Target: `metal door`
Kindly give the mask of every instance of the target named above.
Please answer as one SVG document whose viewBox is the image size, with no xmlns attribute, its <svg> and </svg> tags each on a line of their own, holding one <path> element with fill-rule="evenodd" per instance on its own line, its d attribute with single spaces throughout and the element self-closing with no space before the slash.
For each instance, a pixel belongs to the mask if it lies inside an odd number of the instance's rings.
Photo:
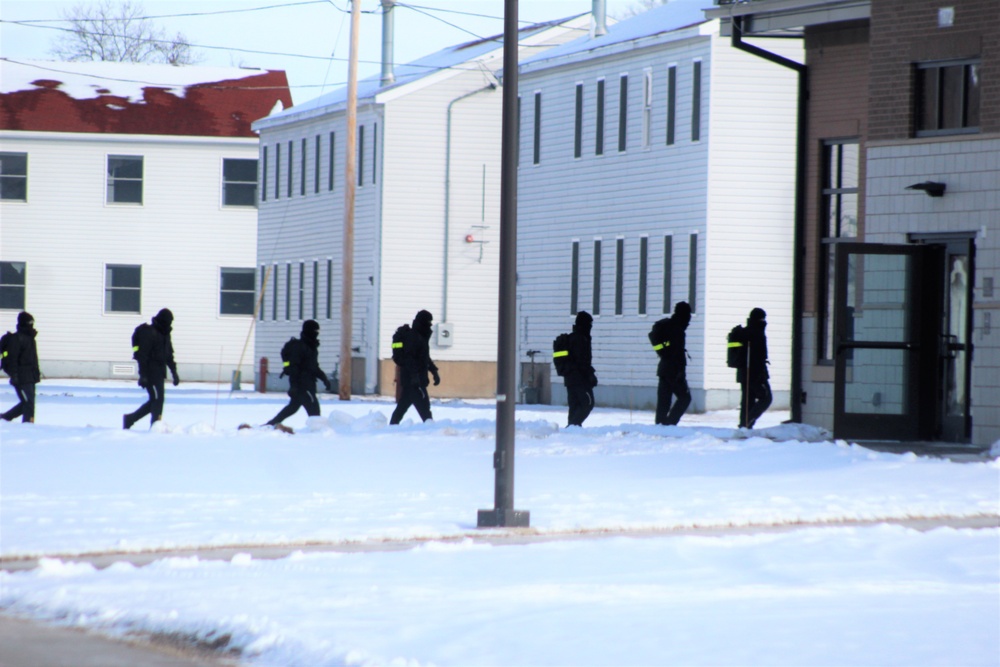
<svg viewBox="0 0 1000 667">
<path fill-rule="evenodd" d="M 970 401 L 972 346 L 972 302 L 974 278 L 974 244 L 971 238 L 948 240 L 944 245 L 944 276 L 939 369 L 939 384 L 941 401 L 938 411 L 941 416 L 939 438 L 951 442 L 969 442 L 971 438 L 971 420 Z"/>
</svg>

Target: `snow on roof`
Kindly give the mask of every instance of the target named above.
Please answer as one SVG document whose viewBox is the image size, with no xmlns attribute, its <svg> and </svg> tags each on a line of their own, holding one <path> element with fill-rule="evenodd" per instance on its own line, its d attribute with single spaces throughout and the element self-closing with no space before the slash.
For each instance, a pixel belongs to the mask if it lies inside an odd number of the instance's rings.
<svg viewBox="0 0 1000 667">
<path fill-rule="evenodd" d="M 608 31 L 605 35 L 594 38 L 586 36 L 547 50 L 523 61 L 522 64 L 538 63 L 547 60 L 595 50 L 612 45 L 667 33 L 708 22 L 703 11 L 713 7 L 712 0 L 670 0 L 667 4 L 661 5 L 630 18 L 608 26 Z"/>
<path fill-rule="evenodd" d="M 276 105 L 292 106 L 285 72 L 254 69 L 105 62 L 14 61 L 3 57 L 0 61 L 0 129 L 28 131 L 81 132 L 114 132 L 132 134 L 164 134 L 254 137 L 249 123 L 268 115 Z"/>
<path fill-rule="evenodd" d="M 503 48 L 503 33 L 478 40 L 448 47 L 408 63 L 395 66 L 393 71 L 395 79 L 393 83 L 385 86 L 381 85 L 381 73 L 359 80 L 357 94 L 359 99 L 370 98 L 381 92 L 413 82 L 446 69 L 467 70 L 479 70 L 475 61 Z M 270 116 L 270 120 L 286 115 L 290 115 L 337 105 L 346 102 L 348 88 L 344 86 L 316 98 L 297 105 L 292 109 Z M 543 23 L 532 25 L 519 30 L 519 39 L 525 39 L 581 16 L 582 14 Z"/>
</svg>

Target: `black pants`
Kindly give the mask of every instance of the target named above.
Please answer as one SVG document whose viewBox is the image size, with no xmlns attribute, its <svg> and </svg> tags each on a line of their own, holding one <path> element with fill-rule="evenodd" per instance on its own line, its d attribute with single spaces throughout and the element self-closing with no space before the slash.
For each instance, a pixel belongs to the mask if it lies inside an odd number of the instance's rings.
<svg viewBox="0 0 1000 667">
<path fill-rule="evenodd" d="M 659 377 L 655 418 L 655 424 L 666 425 L 676 425 L 691 403 L 692 398 L 685 374 L 681 373 L 673 378 Z M 673 401 L 675 395 L 677 400 Z"/>
<path fill-rule="evenodd" d="M 0 418 L 10 421 L 20 416 L 25 423 L 34 421 L 35 405 L 35 383 L 25 384 L 13 385 L 19 402 L 9 410 L 1 415 Z"/>
<path fill-rule="evenodd" d="M 148 400 L 134 412 L 126 415 L 126 425 L 130 426 L 147 415 L 151 415 L 151 425 L 161 419 L 164 405 L 164 394 L 165 378 L 159 378 L 155 379 L 149 379 L 145 388 L 148 395 Z"/>
<path fill-rule="evenodd" d="M 772 402 L 772 393 L 767 377 L 742 383 L 742 397 L 740 411 L 740 427 L 752 428 L 759 417 L 765 412 Z"/>
<path fill-rule="evenodd" d="M 568 425 L 582 426 L 583 422 L 590 414 L 594 406 L 594 394 L 592 388 L 581 385 L 566 386 L 567 391 L 568 407 Z"/>
<path fill-rule="evenodd" d="M 267 424 L 273 426 L 279 424 L 285 419 L 295 414 L 301 407 L 305 407 L 308 416 L 320 416 L 320 408 L 317 396 L 315 390 L 301 389 L 290 389 L 288 393 L 290 400 L 288 404 L 274 417 Z"/>
<path fill-rule="evenodd" d="M 403 386 L 399 400 L 390 420 L 390 424 L 399 424 L 411 405 L 415 407 L 422 420 L 426 421 L 433 418 L 431 413 L 429 396 L 425 387 L 411 384 Z"/>
</svg>

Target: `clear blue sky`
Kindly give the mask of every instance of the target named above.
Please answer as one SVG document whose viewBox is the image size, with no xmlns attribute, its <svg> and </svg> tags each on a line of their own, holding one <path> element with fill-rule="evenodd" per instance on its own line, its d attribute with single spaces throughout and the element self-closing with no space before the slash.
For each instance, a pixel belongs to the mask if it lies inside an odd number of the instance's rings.
<svg viewBox="0 0 1000 667">
<path fill-rule="evenodd" d="M 286 70 L 297 104 L 346 84 L 350 37 L 350 3 L 346 0 L 149 0 L 141 3 L 150 16 L 171 36 L 180 31 L 196 47 L 195 51 L 204 65 L 257 67 Z M 406 62 L 448 46 L 503 32 L 504 0 L 413 0 L 395 8 L 395 61 Z M 61 32 L 43 26 L 66 26 L 55 21 L 79 1 L 47 0 L 1 0 L 0 9 L 0 55 L 7 58 L 53 59 L 48 51 Z M 379 72 L 381 21 L 379 0 L 361 0 L 360 77 Z M 523 21 L 538 22 L 588 12 L 592 0 L 520 0 L 518 17 Z M 636 0 L 607 0 L 608 16 L 621 16 Z M 11 24 L 10 21 L 50 20 L 28 26 Z M 204 13 L 255 9 L 255 11 L 209 14 Z M 180 14 L 202 14 L 193 16 L 174 16 Z"/>
</svg>

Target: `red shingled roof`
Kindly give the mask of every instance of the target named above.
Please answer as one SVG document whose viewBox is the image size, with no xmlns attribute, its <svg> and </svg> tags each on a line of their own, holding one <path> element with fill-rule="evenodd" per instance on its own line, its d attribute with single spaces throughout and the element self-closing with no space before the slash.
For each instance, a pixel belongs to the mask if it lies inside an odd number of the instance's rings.
<svg viewBox="0 0 1000 667">
<path fill-rule="evenodd" d="M 285 71 L 262 71 L 242 78 L 193 84 L 185 87 L 182 94 L 176 94 L 173 89 L 159 86 L 142 87 L 143 97 L 139 101 L 113 95 L 106 90 L 93 97 L 78 100 L 60 89 L 59 73 L 40 71 L 40 77 L 32 82 L 33 88 L 0 94 L 0 129 L 30 131 L 243 137 L 257 137 L 251 129 L 251 123 L 268 115 L 279 101 L 287 108 L 293 106 Z"/>
</svg>

